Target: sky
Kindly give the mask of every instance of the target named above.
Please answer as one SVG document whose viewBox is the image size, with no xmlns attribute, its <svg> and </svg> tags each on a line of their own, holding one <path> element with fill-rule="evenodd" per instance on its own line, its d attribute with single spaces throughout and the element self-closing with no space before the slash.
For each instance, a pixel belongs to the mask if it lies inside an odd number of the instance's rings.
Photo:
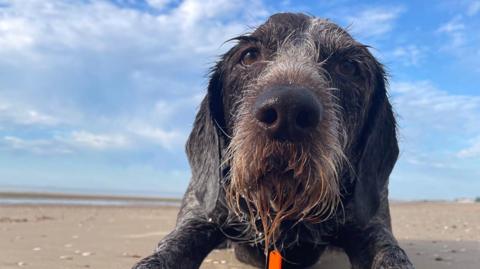
<svg viewBox="0 0 480 269">
<path fill-rule="evenodd" d="M 249 32 L 272 14 L 286 11 L 303 12 L 319 17 L 327 18 L 348 29 L 357 40 L 372 47 L 371 52 L 386 66 L 390 76 L 389 94 L 398 118 L 401 154 L 390 180 L 390 197 L 396 199 L 449 199 L 480 196 L 480 30 L 480 1 L 339 1 L 183 0 L 104 1 L 44 0 L 0 0 L 0 190 L 72 191 L 76 192 L 181 196 L 191 178 L 183 146 L 191 129 L 195 113 L 206 90 L 208 70 L 219 56 L 233 45 L 224 41 L 240 34 Z"/>
</svg>

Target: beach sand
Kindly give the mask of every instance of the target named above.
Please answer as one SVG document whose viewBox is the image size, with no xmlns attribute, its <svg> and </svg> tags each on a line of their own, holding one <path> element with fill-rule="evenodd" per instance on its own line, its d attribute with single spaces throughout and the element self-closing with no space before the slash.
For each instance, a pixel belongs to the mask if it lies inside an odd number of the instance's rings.
<svg viewBox="0 0 480 269">
<path fill-rule="evenodd" d="M 142 257 L 151 253 L 159 240 L 171 230 L 174 225 L 178 208 L 173 206 L 150 207 L 140 206 L 69 206 L 47 205 L 1 205 L 0 210 L 0 268 L 36 268 L 40 269 L 65 268 L 129 268 Z M 474 269 L 480 268 L 480 204 L 466 204 L 439 202 L 417 202 L 415 203 L 395 203 L 391 206 L 394 232 L 400 243 L 404 247 L 418 269 L 426 268 L 439 269 L 445 268 Z M 251 268 L 240 263 L 234 257 L 233 250 L 214 250 L 204 261 L 201 268 Z M 323 258 L 315 268 L 349 268 L 344 254 L 334 252 Z"/>
</svg>

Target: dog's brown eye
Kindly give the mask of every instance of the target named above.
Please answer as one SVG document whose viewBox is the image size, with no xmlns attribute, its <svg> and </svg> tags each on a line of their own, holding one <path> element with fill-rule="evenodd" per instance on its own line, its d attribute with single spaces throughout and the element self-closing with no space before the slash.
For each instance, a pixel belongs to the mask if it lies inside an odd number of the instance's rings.
<svg viewBox="0 0 480 269">
<path fill-rule="evenodd" d="M 358 74 L 358 70 L 357 66 L 354 62 L 350 61 L 345 61 L 338 63 L 335 68 L 335 71 L 340 74 L 346 76 L 354 76 Z"/>
<path fill-rule="evenodd" d="M 251 49 L 246 50 L 243 54 L 241 58 L 241 64 L 247 66 L 252 64 L 259 60 L 261 57 L 260 52 L 259 50 L 255 48 L 251 48 Z"/>
</svg>

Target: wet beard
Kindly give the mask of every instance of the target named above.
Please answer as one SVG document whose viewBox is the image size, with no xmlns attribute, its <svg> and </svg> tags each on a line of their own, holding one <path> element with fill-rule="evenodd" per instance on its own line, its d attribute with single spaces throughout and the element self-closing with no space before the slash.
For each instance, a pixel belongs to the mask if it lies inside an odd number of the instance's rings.
<svg viewBox="0 0 480 269">
<path fill-rule="evenodd" d="M 262 145 L 260 141 L 266 141 L 261 139 L 254 139 L 251 143 L 249 149 L 237 147 L 232 155 L 231 162 L 231 180 L 226 189 L 227 203 L 236 216 L 245 221 L 253 232 L 258 235 L 265 245 L 265 249 L 278 249 L 276 242 L 280 241 L 282 229 L 287 222 L 290 228 L 301 222 L 312 223 L 321 223 L 330 217 L 335 211 L 340 201 L 337 172 L 339 156 L 331 156 L 336 152 L 332 151 L 324 152 L 320 146 L 310 145 L 306 146 L 290 143 L 270 141 Z M 316 156 L 315 160 L 312 156 Z"/>
</svg>

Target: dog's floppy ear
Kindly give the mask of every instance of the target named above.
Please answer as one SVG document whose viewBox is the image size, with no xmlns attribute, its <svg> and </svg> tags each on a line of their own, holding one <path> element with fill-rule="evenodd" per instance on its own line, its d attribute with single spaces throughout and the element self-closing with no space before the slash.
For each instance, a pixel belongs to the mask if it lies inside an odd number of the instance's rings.
<svg viewBox="0 0 480 269">
<path fill-rule="evenodd" d="M 362 226 L 366 225 L 376 213 L 380 205 L 382 192 L 387 191 L 388 179 L 391 172 L 397 159 L 399 151 L 396 135 L 396 125 L 393 112 L 387 96 L 385 84 L 386 84 L 384 73 L 380 65 L 377 73 L 374 92 L 371 98 L 369 110 L 358 142 L 356 152 L 360 153 L 358 164 L 356 168 L 356 180 L 354 194 L 356 218 Z"/>
<path fill-rule="evenodd" d="M 224 136 L 221 132 L 220 128 L 224 123 L 222 99 L 222 73 L 219 67 L 220 63 L 212 71 L 210 78 L 207 95 L 202 101 L 198 112 L 195 119 L 194 125 L 186 145 L 186 150 L 192 172 L 192 177 L 189 188 L 191 190 L 195 190 L 195 195 L 202 206 L 208 214 L 215 209 L 219 196 L 222 171 L 221 170 L 222 154 L 225 147 L 225 140 Z"/>
</svg>

